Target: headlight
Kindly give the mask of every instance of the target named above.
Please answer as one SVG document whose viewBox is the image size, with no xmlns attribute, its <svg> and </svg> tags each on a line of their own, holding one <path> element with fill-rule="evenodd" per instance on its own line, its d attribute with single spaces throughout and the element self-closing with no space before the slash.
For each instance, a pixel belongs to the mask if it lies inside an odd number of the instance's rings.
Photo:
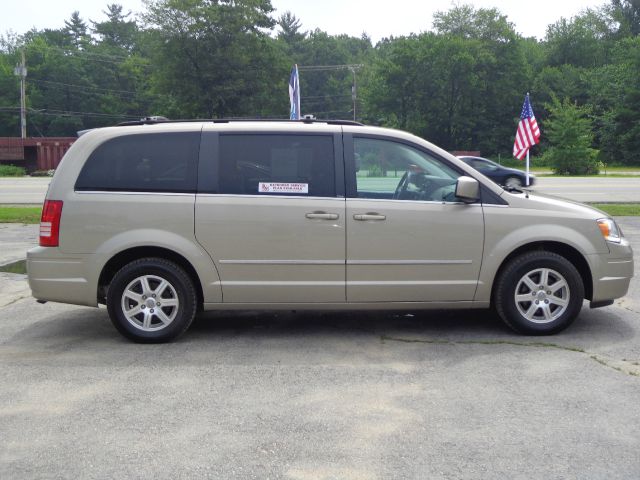
<svg viewBox="0 0 640 480">
<path fill-rule="evenodd" d="M 621 243 L 621 233 L 615 221 L 609 218 L 604 218 L 602 219 L 598 219 L 597 222 L 599 228 L 603 236 L 607 241 L 617 243 Z"/>
</svg>

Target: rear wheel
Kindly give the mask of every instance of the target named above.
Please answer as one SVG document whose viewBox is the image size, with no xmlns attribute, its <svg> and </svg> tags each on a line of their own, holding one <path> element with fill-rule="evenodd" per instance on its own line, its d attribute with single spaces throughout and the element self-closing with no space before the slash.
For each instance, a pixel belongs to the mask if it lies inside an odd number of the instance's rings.
<svg viewBox="0 0 640 480">
<path fill-rule="evenodd" d="M 537 251 L 524 254 L 511 260 L 502 272 L 496 284 L 494 296 L 494 303 L 498 313 L 505 323 L 518 332 L 531 335 L 547 335 L 557 333 L 570 325 L 580 312 L 584 296 L 584 286 L 579 272 L 567 259 L 555 253 L 544 251 Z"/>
<path fill-rule="evenodd" d="M 107 295 L 107 307 L 112 322 L 121 334 L 134 341 L 144 343 L 159 343 L 172 340 L 180 335 L 189 327 L 195 315 L 197 304 L 195 288 L 191 279 L 182 268 L 172 262 L 159 258 L 144 258 L 132 262 L 126 265 L 116 273 L 109 287 Z"/>
</svg>

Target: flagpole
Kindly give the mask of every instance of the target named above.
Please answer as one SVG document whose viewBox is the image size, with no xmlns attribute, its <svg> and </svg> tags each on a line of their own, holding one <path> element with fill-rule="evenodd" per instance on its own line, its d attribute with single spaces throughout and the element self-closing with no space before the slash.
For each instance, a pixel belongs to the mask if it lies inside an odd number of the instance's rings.
<svg viewBox="0 0 640 480">
<path fill-rule="evenodd" d="M 530 183 L 529 173 L 530 165 L 530 158 L 529 156 L 530 148 L 527 149 L 526 166 L 526 186 L 528 187 Z M 527 100 L 529 101 L 529 92 L 527 92 L 526 95 Z"/>
</svg>

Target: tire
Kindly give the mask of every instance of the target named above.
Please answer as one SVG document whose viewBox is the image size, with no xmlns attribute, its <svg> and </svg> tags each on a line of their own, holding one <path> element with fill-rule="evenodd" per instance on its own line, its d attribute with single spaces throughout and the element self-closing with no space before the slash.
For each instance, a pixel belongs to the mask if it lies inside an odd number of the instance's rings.
<svg viewBox="0 0 640 480">
<path fill-rule="evenodd" d="M 496 283 L 494 293 L 494 306 L 499 315 L 506 324 L 517 332 L 529 335 L 552 335 L 566 328 L 575 320 L 581 309 L 584 297 L 584 287 L 582 279 L 576 268 L 565 258 L 558 254 L 546 251 L 535 251 L 518 256 L 511 260 L 501 273 Z"/>
<path fill-rule="evenodd" d="M 143 258 L 130 262 L 117 272 L 110 283 L 107 294 L 107 309 L 112 322 L 118 331 L 127 338 L 139 343 L 159 343 L 171 341 L 184 333 L 193 321 L 197 307 L 196 291 L 192 280 L 181 267 L 170 261 L 159 258 Z"/>
<path fill-rule="evenodd" d="M 505 186 L 510 187 L 519 188 L 523 186 L 523 181 L 518 177 L 512 176 L 505 178 L 504 184 Z"/>
</svg>

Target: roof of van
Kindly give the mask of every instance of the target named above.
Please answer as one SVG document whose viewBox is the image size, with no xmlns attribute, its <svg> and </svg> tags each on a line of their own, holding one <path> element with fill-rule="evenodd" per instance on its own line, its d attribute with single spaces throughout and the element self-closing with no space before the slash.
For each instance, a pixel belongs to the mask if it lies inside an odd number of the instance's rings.
<svg viewBox="0 0 640 480">
<path fill-rule="evenodd" d="M 358 122 L 347 120 L 336 120 L 309 118 L 304 118 L 299 120 L 281 119 L 259 119 L 237 118 L 207 119 L 188 119 L 170 120 L 163 117 L 147 117 L 137 121 L 129 121 L 120 123 L 116 126 L 131 126 L 174 123 L 237 123 L 245 122 L 284 123 L 301 123 L 308 124 L 317 123 L 331 125 L 365 126 Z"/>
</svg>

